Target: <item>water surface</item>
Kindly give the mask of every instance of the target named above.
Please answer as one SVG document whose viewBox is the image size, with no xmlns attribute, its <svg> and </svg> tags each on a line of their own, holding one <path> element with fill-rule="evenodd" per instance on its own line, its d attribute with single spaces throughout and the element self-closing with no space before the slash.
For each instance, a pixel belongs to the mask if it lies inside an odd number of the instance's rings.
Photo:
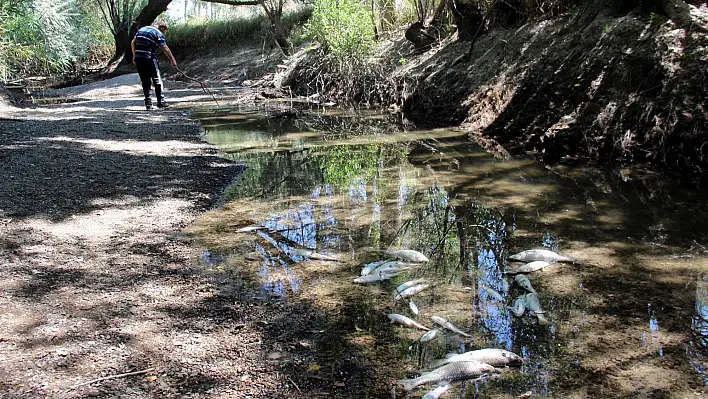
<svg viewBox="0 0 708 399">
<path fill-rule="evenodd" d="M 245 164 L 246 170 L 226 192 L 223 206 L 202 217 L 190 231 L 208 251 L 209 265 L 220 270 L 238 270 L 258 296 L 272 300 L 307 303 L 318 315 L 310 324 L 291 326 L 298 338 L 312 339 L 317 368 L 302 364 L 302 373 L 293 376 L 303 388 L 308 378 L 326 378 L 346 385 L 354 397 L 388 397 L 405 393 L 391 381 L 415 375 L 445 354 L 487 347 L 511 350 L 526 359 L 523 366 L 486 380 L 457 382 L 447 397 L 517 397 L 528 390 L 539 397 L 694 397 L 707 394 L 708 374 L 708 264 L 706 257 L 708 202 L 700 190 L 680 188 L 656 174 L 626 169 L 605 171 L 586 167 L 545 166 L 529 158 L 495 159 L 472 143 L 466 133 L 452 130 L 403 131 L 394 118 L 380 114 L 314 111 L 313 115 L 243 108 L 219 113 L 205 111 L 197 115 L 205 127 L 208 140 L 221 148 L 227 158 Z M 515 318 L 508 308 L 516 297 L 526 292 L 502 272 L 520 264 L 509 260 L 508 255 L 529 248 L 547 248 L 580 260 L 579 264 L 558 264 L 528 275 L 551 324 L 543 325 L 530 314 Z M 385 258 L 382 249 L 417 249 L 431 260 L 388 281 L 370 285 L 353 284 L 365 264 Z M 422 345 L 418 340 L 424 331 L 387 323 L 389 313 L 400 313 L 431 327 L 430 316 L 441 315 L 472 335 L 469 339 L 450 333 Z M 407 300 L 393 301 L 393 288 L 413 278 L 427 278 L 432 286 L 411 298 L 421 311 L 414 315 Z M 339 259 L 333 262 L 306 255 L 308 250 Z M 432 385 L 407 393 L 420 398 Z M 499 291 L 503 301 L 495 300 L 484 287 Z M 236 232 L 248 226 L 262 229 Z"/>
</svg>

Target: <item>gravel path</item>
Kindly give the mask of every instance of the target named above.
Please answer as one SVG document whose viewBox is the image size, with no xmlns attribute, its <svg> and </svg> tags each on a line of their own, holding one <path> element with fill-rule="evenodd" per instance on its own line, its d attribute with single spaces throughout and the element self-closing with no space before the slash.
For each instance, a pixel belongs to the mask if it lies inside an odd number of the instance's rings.
<svg viewBox="0 0 708 399">
<path fill-rule="evenodd" d="M 265 360 L 260 329 L 274 305 L 212 295 L 216 280 L 199 260 L 198 251 L 180 231 L 201 213 L 213 206 L 219 194 L 243 167 L 217 157 L 216 150 L 201 140 L 201 128 L 182 111 L 143 111 L 137 75 L 127 75 L 115 79 L 58 91 L 52 95 L 83 101 L 26 109 L 0 109 L 0 338 L 0 398 L 81 398 L 85 397 L 136 398 L 194 398 L 297 397 L 297 390 Z M 198 92 L 173 86 L 169 99 L 179 102 Z M 97 378 L 150 369 L 155 371 L 73 387 Z"/>
</svg>

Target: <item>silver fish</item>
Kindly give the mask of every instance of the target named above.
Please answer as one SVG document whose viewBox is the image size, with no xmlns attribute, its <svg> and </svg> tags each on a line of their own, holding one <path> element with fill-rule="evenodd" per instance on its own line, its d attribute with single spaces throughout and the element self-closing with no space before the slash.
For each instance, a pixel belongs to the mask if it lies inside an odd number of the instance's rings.
<svg viewBox="0 0 708 399">
<path fill-rule="evenodd" d="M 388 314 L 388 318 L 392 321 L 409 327 L 412 327 L 427 331 L 431 329 L 403 315 L 397 314 L 391 313 L 393 314 Z"/>
<path fill-rule="evenodd" d="M 431 391 L 427 392 L 421 399 L 438 399 L 448 391 L 452 386 L 451 384 L 447 383 L 441 383 L 439 386 Z"/>
<path fill-rule="evenodd" d="M 432 340 L 437 337 L 440 333 L 440 330 L 436 329 L 432 329 L 430 330 L 420 337 L 420 342 L 427 342 Z"/>
<path fill-rule="evenodd" d="M 540 261 L 555 262 L 565 262 L 574 263 L 578 261 L 573 258 L 562 256 L 552 251 L 544 249 L 531 249 L 533 250 L 528 250 L 509 256 L 509 259 L 526 262 Z"/>
<path fill-rule="evenodd" d="M 411 269 L 412 266 L 414 266 L 413 264 L 399 261 L 390 261 L 380 265 L 373 270 L 370 274 L 381 273 L 386 273 L 397 272 Z"/>
<path fill-rule="evenodd" d="M 407 297 L 412 296 L 420 292 L 429 287 L 429 284 L 419 284 L 412 287 L 407 288 L 407 289 L 400 293 L 394 296 L 394 300 L 398 300 L 403 299 Z"/>
<path fill-rule="evenodd" d="M 414 262 L 418 263 L 429 262 L 429 259 L 423 254 L 417 251 L 413 250 L 392 250 L 388 251 L 383 251 L 386 255 L 399 258 L 410 262 Z"/>
<path fill-rule="evenodd" d="M 504 272 L 506 274 L 529 273 L 540 270 L 552 264 L 546 261 L 534 261 L 529 263 L 528 263 L 518 267 L 510 269 Z"/>
<path fill-rule="evenodd" d="M 525 275 L 521 274 L 516 274 L 515 279 L 516 283 L 523 288 L 532 293 L 537 293 L 535 289 L 532 286 L 530 281 Z"/>
<path fill-rule="evenodd" d="M 262 230 L 266 229 L 266 227 L 260 226 L 248 226 L 246 227 L 241 228 L 237 230 L 236 229 L 236 233 L 250 232 L 255 231 Z"/>
<path fill-rule="evenodd" d="M 419 279 L 411 280 L 400 285 L 394 290 L 394 296 L 401 293 L 412 286 L 426 282 L 426 278 L 421 278 Z"/>
<path fill-rule="evenodd" d="M 523 359 L 515 353 L 503 349 L 488 348 L 466 352 L 461 354 L 454 354 L 454 353 L 446 355 L 444 359 L 440 359 L 432 362 L 430 367 L 438 367 L 450 363 L 468 361 L 477 361 L 497 367 L 512 366 L 519 366 L 523 363 Z"/>
<path fill-rule="evenodd" d="M 486 373 L 491 373 L 496 371 L 493 366 L 477 361 L 470 361 L 468 362 L 457 362 L 444 365 L 429 372 L 424 373 L 418 378 L 398 380 L 397 383 L 403 385 L 404 390 L 410 390 L 420 385 L 445 381 L 450 381 L 474 378 L 479 377 Z"/>
<path fill-rule="evenodd" d="M 524 296 L 524 298 L 527 306 L 530 311 L 538 318 L 539 324 L 544 325 L 548 325 L 552 323 L 544 316 L 545 311 L 541 307 L 539 298 L 536 293 L 529 293 Z"/>
<path fill-rule="evenodd" d="M 416 315 L 420 314 L 419 313 L 419 310 L 417 306 L 413 301 L 412 299 L 410 300 L 409 301 L 409 307 L 412 313 Z"/>
<path fill-rule="evenodd" d="M 431 316 L 431 320 L 436 324 L 441 326 L 442 327 L 461 335 L 467 337 L 471 337 L 471 335 L 463 331 L 458 327 L 444 318 L 439 316 Z"/>
<path fill-rule="evenodd" d="M 307 249 L 294 249 L 292 253 L 299 256 L 307 257 L 313 259 L 325 260 L 330 261 L 338 261 L 339 259 L 335 257 L 323 254 L 318 253 L 314 251 Z"/>
<path fill-rule="evenodd" d="M 353 280 L 355 283 L 364 284 L 370 284 L 377 283 L 381 281 L 388 280 L 397 276 L 399 273 L 375 273 L 370 275 L 361 276 Z"/>
<path fill-rule="evenodd" d="M 371 272 L 379 266 L 380 266 L 387 262 L 386 260 L 379 260 L 381 261 L 377 261 L 366 264 L 362 269 L 360 275 L 363 276 L 371 274 Z"/>
<path fill-rule="evenodd" d="M 526 305 L 523 294 L 515 300 L 513 306 L 509 308 L 516 317 L 522 317 L 524 314 L 526 310 Z"/>
<path fill-rule="evenodd" d="M 529 293 L 524 295 L 524 299 L 527 307 L 533 314 L 545 313 L 540 304 L 540 299 L 536 293 Z"/>
<path fill-rule="evenodd" d="M 503 302 L 503 297 L 495 290 L 486 286 L 487 285 L 482 285 L 482 290 L 483 290 L 492 298 L 497 301 Z"/>
</svg>

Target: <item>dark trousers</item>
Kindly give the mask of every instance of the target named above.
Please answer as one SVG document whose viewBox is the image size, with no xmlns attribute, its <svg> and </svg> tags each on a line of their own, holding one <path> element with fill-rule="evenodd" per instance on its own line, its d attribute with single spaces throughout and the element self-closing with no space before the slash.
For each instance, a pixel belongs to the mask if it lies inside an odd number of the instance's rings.
<svg viewBox="0 0 708 399">
<path fill-rule="evenodd" d="M 162 89 L 162 82 L 158 63 L 156 59 L 144 58 L 136 58 L 135 63 L 142 85 L 146 104 L 151 104 L 150 93 L 151 89 L 151 85 L 154 85 L 158 104 L 163 103 L 164 99 Z"/>
</svg>

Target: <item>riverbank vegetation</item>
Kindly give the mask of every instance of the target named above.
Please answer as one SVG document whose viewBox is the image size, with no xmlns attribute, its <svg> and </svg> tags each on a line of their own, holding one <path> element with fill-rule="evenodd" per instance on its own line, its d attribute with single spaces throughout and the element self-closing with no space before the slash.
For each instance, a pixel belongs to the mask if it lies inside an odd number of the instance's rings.
<svg viewBox="0 0 708 399">
<path fill-rule="evenodd" d="M 708 147 L 704 132 L 708 126 L 705 112 L 708 28 L 708 6 L 699 1 L 665 0 L 608 1 L 604 0 L 456 0 L 365 3 L 357 0 L 317 0 L 312 3 L 287 3 L 282 0 L 200 0 L 191 3 L 224 7 L 229 13 L 189 14 L 186 7 L 182 19 L 164 13 L 171 0 L 72 0 L 61 4 L 44 0 L 4 1 L 0 1 L 0 74 L 4 81 L 35 75 L 61 75 L 103 66 L 103 74 L 112 70 L 111 65 L 124 58 L 123 50 L 137 26 L 160 15 L 172 21 L 167 40 L 177 56 L 194 62 L 185 64 L 196 77 L 240 75 L 238 83 L 249 80 L 283 89 L 287 95 L 316 96 L 323 102 L 351 105 L 369 105 L 395 110 L 415 125 L 458 127 L 469 130 L 471 136 L 499 155 L 530 150 L 549 162 L 594 162 L 640 163 L 700 175 L 708 166 Z M 247 67 L 254 53 L 238 49 L 259 47 L 258 67 Z M 274 49 L 265 63 L 263 53 Z M 113 10 L 105 5 L 122 6 Z"/>
</svg>

